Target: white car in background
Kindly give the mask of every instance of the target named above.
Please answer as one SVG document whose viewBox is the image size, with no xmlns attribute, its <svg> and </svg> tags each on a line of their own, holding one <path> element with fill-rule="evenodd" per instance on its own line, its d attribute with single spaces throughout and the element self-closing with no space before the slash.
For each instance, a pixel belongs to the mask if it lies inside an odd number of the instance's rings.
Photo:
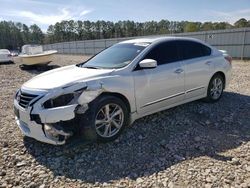
<svg viewBox="0 0 250 188">
<path fill-rule="evenodd" d="M 78 136 L 84 138 L 94 138 L 100 141 L 108 141 L 116 139 L 126 125 L 132 123 L 137 119 L 150 114 L 192 101 L 204 98 L 209 102 L 215 102 L 220 99 L 226 86 L 229 84 L 231 76 L 231 59 L 226 56 L 215 48 L 199 40 L 189 38 L 173 37 L 164 37 L 162 38 L 147 38 L 130 40 L 119 43 L 101 52 L 84 63 L 63 67 L 46 72 L 35 77 L 23 84 L 21 88 L 17 91 L 14 101 L 14 109 L 17 123 L 24 135 L 34 138 L 40 141 L 52 144 L 63 144 L 73 136 Z"/>
<path fill-rule="evenodd" d="M 0 62 L 12 62 L 13 61 L 12 56 L 9 50 L 5 49 L 0 49 Z"/>
</svg>

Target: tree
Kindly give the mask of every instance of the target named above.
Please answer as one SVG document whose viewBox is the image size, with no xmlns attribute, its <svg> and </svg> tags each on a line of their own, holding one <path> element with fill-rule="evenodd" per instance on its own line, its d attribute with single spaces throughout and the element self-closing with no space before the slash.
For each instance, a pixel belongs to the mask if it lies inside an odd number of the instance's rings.
<svg viewBox="0 0 250 188">
<path fill-rule="evenodd" d="M 236 28 L 249 27 L 250 26 L 249 21 L 248 21 L 244 18 L 242 18 L 240 19 L 234 23 L 234 25 Z"/>
<path fill-rule="evenodd" d="M 22 31 L 21 31 L 24 44 L 26 44 L 30 43 L 31 39 L 30 41 L 30 31 L 28 26 L 24 24 L 22 26 Z"/>
<path fill-rule="evenodd" d="M 184 32 L 194 32 L 199 31 L 199 27 L 198 27 L 197 23 L 192 22 L 188 22 L 185 26 L 184 28 Z"/>
<path fill-rule="evenodd" d="M 44 39 L 44 35 L 41 29 L 35 24 L 34 24 L 30 26 L 30 39 L 32 43 L 37 44 L 42 44 Z"/>
<path fill-rule="evenodd" d="M 55 35 L 54 26 L 53 25 L 49 25 L 48 29 L 47 30 L 47 34 L 46 34 L 44 39 L 44 43 L 54 43 L 55 42 L 54 35 Z"/>
<path fill-rule="evenodd" d="M 7 48 L 11 50 L 13 49 L 17 49 L 21 47 L 24 43 L 22 30 L 23 28 L 23 24 L 19 23 L 10 22 L 2 21 L 0 23 L 0 48 Z"/>
<path fill-rule="evenodd" d="M 214 28 L 213 23 L 211 22 L 206 22 L 202 24 L 201 29 L 201 30 L 206 31 L 213 30 Z"/>
<path fill-rule="evenodd" d="M 228 29 L 232 28 L 232 25 L 228 24 L 230 23 L 224 22 L 217 22 L 213 24 L 214 26 L 214 30 L 221 30 Z"/>
<path fill-rule="evenodd" d="M 84 38 L 85 40 L 94 39 L 92 31 L 93 27 L 93 23 L 89 21 L 84 21 L 83 24 L 85 32 L 84 34 Z"/>
<path fill-rule="evenodd" d="M 169 33 L 169 29 L 170 23 L 168 20 L 160 20 L 162 21 L 158 22 L 158 27 L 157 25 L 158 29 L 158 33 L 161 34 L 168 34 Z"/>
</svg>

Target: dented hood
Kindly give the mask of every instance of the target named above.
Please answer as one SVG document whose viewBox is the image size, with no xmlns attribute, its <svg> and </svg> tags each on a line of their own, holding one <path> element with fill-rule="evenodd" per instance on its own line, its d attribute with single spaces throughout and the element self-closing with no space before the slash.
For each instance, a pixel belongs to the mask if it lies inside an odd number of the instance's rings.
<svg viewBox="0 0 250 188">
<path fill-rule="evenodd" d="M 38 75 L 33 78 L 25 83 L 24 83 L 23 87 L 31 89 L 45 89 L 45 90 L 54 88 L 61 87 L 74 82 L 88 80 L 95 77 L 99 77 L 107 75 L 112 72 L 112 69 L 94 69 L 84 68 L 78 67 L 74 65 L 70 65 L 72 66 L 68 66 L 60 68 L 55 69 Z"/>
</svg>

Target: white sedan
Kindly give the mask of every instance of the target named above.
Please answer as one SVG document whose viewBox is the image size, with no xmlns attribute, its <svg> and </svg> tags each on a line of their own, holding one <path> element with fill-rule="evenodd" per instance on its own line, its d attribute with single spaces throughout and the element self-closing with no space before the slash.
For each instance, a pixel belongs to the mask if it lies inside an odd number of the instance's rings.
<svg viewBox="0 0 250 188">
<path fill-rule="evenodd" d="M 100 141 L 110 141 L 116 139 L 126 125 L 141 117 L 185 103 L 203 98 L 208 102 L 215 102 L 220 99 L 226 86 L 229 84 L 231 75 L 231 59 L 215 48 L 199 40 L 188 38 L 165 37 L 163 38 L 147 38 L 130 40 L 119 43 L 101 52 L 86 62 L 56 69 L 46 72 L 37 76 L 25 83 L 16 94 L 14 102 L 16 121 L 23 134 L 40 141 L 52 144 L 63 144 L 73 136 L 89 139 L 96 139 Z"/>
<path fill-rule="evenodd" d="M 12 62 L 13 61 L 10 51 L 6 49 L 0 49 L 0 62 Z"/>
</svg>

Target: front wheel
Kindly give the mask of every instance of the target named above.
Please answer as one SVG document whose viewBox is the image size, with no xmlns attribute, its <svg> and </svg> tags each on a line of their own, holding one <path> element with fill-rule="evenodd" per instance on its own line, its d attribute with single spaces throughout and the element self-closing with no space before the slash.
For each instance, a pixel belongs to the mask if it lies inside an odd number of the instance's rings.
<svg viewBox="0 0 250 188">
<path fill-rule="evenodd" d="M 207 93 L 207 97 L 204 99 L 208 102 L 214 102 L 218 101 L 221 97 L 223 93 L 224 87 L 224 83 L 225 85 L 223 77 L 219 74 L 215 74 L 210 81 L 208 86 Z"/>
<path fill-rule="evenodd" d="M 93 102 L 90 106 L 90 110 L 88 114 L 88 122 L 90 123 L 96 134 L 97 140 L 104 142 L 115 140 L 120 134 L 125 126 L 128 122 L 128 109 L 124 102 L 121 99 L 114 96 L 101 96 Z"/>
</svg>

